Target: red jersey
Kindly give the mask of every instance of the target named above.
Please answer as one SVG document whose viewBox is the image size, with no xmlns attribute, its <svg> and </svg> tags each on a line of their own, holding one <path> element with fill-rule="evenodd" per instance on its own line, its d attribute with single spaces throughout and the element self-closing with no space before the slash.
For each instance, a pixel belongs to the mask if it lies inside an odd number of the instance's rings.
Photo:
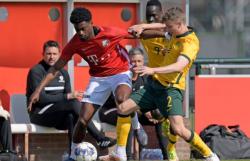
<svg viewBox="0 0 250 161">
<path fill-rule="evenodd" d="M 89 73 L 91 76 L 100 77 L 110 76 L 129 70 L 129 64 L 128 55 L 126 50 L 120 43 L 121 40 L 125 38 L 128 34 L 128 32 L 124 30 L 115 28 L 105 27 L 99 27 L 100 31 L 93 39 L 82 41 L 76 33 L 70 41 L 65 47 L 62 52 L 61 60 L 67 61 L 71 58 L 73 54 L 77 53 L 88 63 L 90 68 Z"/>
</svg>

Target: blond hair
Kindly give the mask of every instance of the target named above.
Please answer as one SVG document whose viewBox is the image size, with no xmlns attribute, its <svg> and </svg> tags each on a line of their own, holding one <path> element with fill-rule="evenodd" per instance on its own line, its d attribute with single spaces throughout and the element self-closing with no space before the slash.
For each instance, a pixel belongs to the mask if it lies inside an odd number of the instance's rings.
<svg viewBox="0 0 250 161">
<path fill-rule="evenodd" d="M 173 7 L 169 9 L 165 12 L 165 13 L 163 17 L 163 22 L 169 21 L 180 22 L 185 23 L 186 20 L 184 12 L 181 8 L 177 7 Z"/>
</svg>

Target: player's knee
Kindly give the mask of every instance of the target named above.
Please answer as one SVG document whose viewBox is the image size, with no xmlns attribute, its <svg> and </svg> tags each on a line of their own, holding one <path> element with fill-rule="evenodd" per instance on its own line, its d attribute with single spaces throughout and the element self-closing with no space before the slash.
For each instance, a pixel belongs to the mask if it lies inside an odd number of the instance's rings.
<svg viewBox="0 0 250 161">
<path fill-rule="evenodd" d="M 173 134 L 181 136 L 183 135 L 183 127 L 181 126 L 175 125 L 171 125 L 171 130 Z"/>
<path fill-rule="evenodd" d="M 116 97 L 116 100 L 118 104 L 120 104 L 125 101 L 128 97 L 127 97 L 124 95 L 120 95 Z"/>
</svg>

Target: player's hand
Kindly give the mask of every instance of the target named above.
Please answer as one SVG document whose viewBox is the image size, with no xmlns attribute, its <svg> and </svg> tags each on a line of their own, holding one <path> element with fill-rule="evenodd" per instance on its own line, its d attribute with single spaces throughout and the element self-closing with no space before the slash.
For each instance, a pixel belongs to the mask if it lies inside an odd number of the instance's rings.
<svg viewBox="0 0 250 161">
<path fill-rule="evenodd" d="M 149 121 L 153 123 L 154 124 L 160 123 L 159 122 L 159 121 L 155 119 L 149 119 Z"/>
<path fill-rule="evenodd" d="M 134 36 L 139 37 L 140 37 L 140 36 L 144 29 L 143 24 L 137 24 L 139 25 L 134 25 L 128 28 L 128 32 L 133 34 Z"/>
<path fill-rule="evenodd" d="M 151 112 L 148 112 L 144 114 L 145 116 L 145 118 L 146 116 L 148 120 L 154 124 L 157 124 L 158 122 L 158 120 L 154 119 L 151 114 Z"/>
<path fill-rule="evenodd" d="M 135 72 L 136 73 L 140 74 L 140 76 L 147 75 L 152 75 L 156 72 L 154 72 L 154 68 L 152 68 L 145 66 L 142 66 L 138 67 L 134 67 L 133 69 Z"/>
<path fill-rule="evenodd" d="M 29 101 L 28 110 L 29 111 L 33 110 L 32 109 L 32 104 L 33 104 L 39 101 L 40 92 L 36 90 L 35 90 L 30 97 Z"/>
<path fill-rule="evenodd" d="M 6 119 L 7 120 L 10 116 L 9 112 L 5 110 L 4 110 L 2 106 L 0 106 L 0 117 L 2 117 Z"/>
<path fill-rule="evenodd" d="M 67 98 L 70 99 L 76 99 L 81 100 L 83 96 L 83 92 L 81 91 L 74 91 L 70 93 L 68 93 Z"/>
<path fill-rule="evenodd" d="M 148 113 L 147 111 L 144 115 L 149 119 L 152 119 L 153 118 L 150 111 Z"/>
</svg>

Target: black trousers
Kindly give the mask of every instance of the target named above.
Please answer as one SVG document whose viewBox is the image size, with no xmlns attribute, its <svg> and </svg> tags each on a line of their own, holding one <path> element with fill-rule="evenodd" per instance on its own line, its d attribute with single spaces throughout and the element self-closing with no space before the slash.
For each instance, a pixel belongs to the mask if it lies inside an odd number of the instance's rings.
<svg viewBox="0 0 250 161">
<path fill-rule="evenodd" d="M 32 123 L 37 124 L 42 126 L 53 127 L 60 130 L 68 130 L 69 147 L 69 151 L 70 153 L 72 139 L 73 135 L 73 130 L 76 123 L 80 114 L 81 104 L 79 101 L 75 100 L 70 100 L 66 101 L 63 101 L 56 103 L 52 106 L 47 109 L 43 114 L 38 114 L 42 109 L 38 108 L 34 110 L 34 112 L 30 114 L 30 119 Z M 96 141 L 101 141 L 105 136 L 104 134 L 97 129 L 92 120 L 90 120 L 87 127 L 88 132 L 91 134 Z"/>
<path fill-rule="evenodd" d="M 0 118 L 0 141 L 2 145 L 4 151 L 9 150 L 7 151 L 11 151 L 13 150 L 12 145 L 12 136 L 11 131 L 10 120 L 6 120 L 5 118 L 1 117 Z"/>
<path fill-rule="evenodd" d="M 142 125 L 150 125 L 155 126 L 155 130 L 160 149 L 161 149 L 163 156 L 164 159 L 168 159 L 167 155 L 167 151 L 166 147 L 168 143 L 168 141 L 167 137 L 163 136 L 161 128 L 161 123 L 155 124 L 154 124 L 147 119 L 144 115 L 142 115 L 138 117 L 139 121 Z M 116 108 L 104 107 L 102 107 L 99 111 L 100 122 L 101 121 L 115 126 L 117 122 L 117 112 Z M 132 131 L 131 129 L 128 137 L 126 151 L 128 160 L 129 159 L 133 159 L 132 152 L 132 143 L 133 139 L 132 139 L 134 135 L 133 130 Z"/>
<path fill-rule="evenodd" d="M 41 114 L 39 114 L 39 112 L 44 109 L 39 108 L 35 108 L 33 112 L 34 113 L 30 113 L 30 119 L 32 123 L 43 126 L 49 127 L 53 127 L 60 130 L 68 130 L 69 150 L 70 153 L 72 139 L 74 126 L 76 123 L 78 119 L 81 107 L 81 103 L 79 101 L 75 100 L 66 100 L 68 101 L 63 101 L 55 103 Z"/>
</svg>

